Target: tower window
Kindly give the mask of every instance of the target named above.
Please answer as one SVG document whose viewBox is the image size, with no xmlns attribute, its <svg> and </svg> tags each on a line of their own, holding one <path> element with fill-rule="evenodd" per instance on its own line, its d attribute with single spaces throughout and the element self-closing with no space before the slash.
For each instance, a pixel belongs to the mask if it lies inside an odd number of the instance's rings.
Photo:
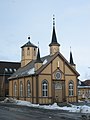
<svg viewBox="0 0 90 120">
<path fill-rule="evenodd" d="M 30 55 L 30 48 L 28 46 L 27 51 L 27 55 Z"/>
</svg>

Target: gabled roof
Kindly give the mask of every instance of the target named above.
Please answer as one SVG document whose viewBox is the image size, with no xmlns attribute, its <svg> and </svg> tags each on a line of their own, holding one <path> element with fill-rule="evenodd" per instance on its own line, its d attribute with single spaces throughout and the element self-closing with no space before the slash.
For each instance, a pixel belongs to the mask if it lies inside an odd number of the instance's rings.
<svg viewBox="0 0 90 120">
<path fill-rule="evenodd" d="M 0 61 L 0 75 L 6 74 L 4 75 L 9 74 L 11 74 L 15 72 L 20 66 L 20 63 L 18 62 L 10 62 L 4 61 Z"/>
<path fill-rule="evenodd" d="M 88 79 L 89 80 L 85 80 L 84 83 L 85 85 L 90 86 L 90 80 Z"/>
<path fill-rule="evenodd" d="M 44 68 L 45 70 L 45 67 L 47 67 L 48 63 L 49 65 L 51 61 L 52 61 L 58 56 L 62 59 L 73 72 L 78 76 L 80 75 L 69 63 L 65 58 L 60 52 L 55 53 L 54 56 L 53 54 L 49 60 L 45 65 L 45 66 L 43 66 L 35 73 L 39 74 Z"/>
<path fill-rule="evenodd" d="M 35 65 L 34 67 L 36 60 L 33 60 L 25 66 L 18 69 L 9 79 L 13 79 L 14 78 L 28 76 L 37 74 L 35 73 Z M 48 63 L 51 58 L 51 56 L 49 55 L 47 56 L 41 58 L 41 59 L 43 63 L 43 66 L 45 66 L 46 62 L 44 62 L 46 59 Z M 39 70 L 36 71 L 37 72 Z"/>
<path fill-rule="evenodd" d="M 78 84 L 79 88 L 81 85 L 82 87 L 86 86 L 90 86 L 90 80 L 88 79 L 89 80 L 82 81 L 78 80 Z"/>
<path fill-rule="evenodd" d="M 60 52 L 58 52 L 53 55 L 52 56 L 50 55 L 43 57 L 41 59 L 43 63 L 43 64 L 36 72 L 35 69 L 35 65 L 34 67 L 36 60 L 34 60 L 29 63 L 25 66 L 18 69 L 9 79 L 14 79 L 14 78 L 27 76 L 36 75 L 40 74 L 51 62 L 52 61 L 58 56 L 63 60 L 64 60 L 64 61 L 73 72 L 78 76 L 79 76 L 79 74 L 69 63 L 63 56 Z"/>
</svg>

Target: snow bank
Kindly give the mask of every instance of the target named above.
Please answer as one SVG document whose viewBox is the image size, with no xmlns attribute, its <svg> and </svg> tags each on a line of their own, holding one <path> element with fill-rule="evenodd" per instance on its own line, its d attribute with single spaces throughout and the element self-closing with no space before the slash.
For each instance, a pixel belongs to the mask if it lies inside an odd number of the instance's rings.
<svg viewBox="0 0 90 120">
<path fill-rule="evenodd" d="M 16 103 L 16 99 L 11 98 L 7 98 L 2 102 L 7 103 Z"/>
<path fill-rule="evenodd" d="M 84 113 L 90 113 L 90 106 L 86 106 L 86 105 L 79 106 L 73 105 L 71 103 L 71 107 L 66 107 L 68 106 L 61 107 L 57 105 L 57 103 L 52 104 L 54 105 L 46 105 L 32 104 L 31 102 L 18 100 L 11 98 L 7 98 L 2 102 L 7 103 L 16 103 L 14 104 L 25 106 L 32 107 L 45 109 L 58 110 L 63 110 L 71 112 Z"/>
<path fill-rule="evenodd" d="M 63 106 L 65 107 L 60 107 L 56 104 L 58 103 L 54 103 L 53 105 L 45 105 L 33 104 L 29 102 L 25 101 L 17 100 L 16 104 L 18 105 L 22 105 L 32 107 L 41 108 L 46 109 L 59 110 L 65 110 L 71 112 L 84 113 L 90 113 L 90 107 L 85 105 L 81 106 L 72 105 L 71 103 L 71 107 Z"/>
</svg>

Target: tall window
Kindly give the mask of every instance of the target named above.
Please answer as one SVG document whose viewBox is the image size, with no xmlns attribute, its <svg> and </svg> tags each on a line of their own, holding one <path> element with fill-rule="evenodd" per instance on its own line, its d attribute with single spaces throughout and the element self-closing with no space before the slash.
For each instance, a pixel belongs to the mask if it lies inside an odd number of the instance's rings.
<svg viewBox="0 0 90 120">
<path fill-rule="evenodd" d="M 15 81 L 14 86 L 14 96 L 17 96 L 17 85 Z"/>
<path fill-rule="evenodd" d="M 27 97 L 30 97 L 31 93 L 31 89 L 30 82 L 28 79 L 27 84 Z"/>
<path fill-rule="evenodd" d="M 74 85 L 73 81 L 70 81 L 69 84 L 69 96 L 73 96 L 74 94 Z"/>
<path fill-rule="evenodd" d="M 23 84 L 21 80 L 20 85 L 20 97 L 24 96 L 23 95 Z"/>
<path fill-rule="evenodd" d="M 28 46 L 27 51 L 27 55 L 30 55 L 30 48 Z"/>
<path fill-rule="evenodd" d="M 47 97 L 48 95 L 48 84 L 47 80 L 43 80 L 42 85 L 42 95 L 43 97 Z"/>
</svg>

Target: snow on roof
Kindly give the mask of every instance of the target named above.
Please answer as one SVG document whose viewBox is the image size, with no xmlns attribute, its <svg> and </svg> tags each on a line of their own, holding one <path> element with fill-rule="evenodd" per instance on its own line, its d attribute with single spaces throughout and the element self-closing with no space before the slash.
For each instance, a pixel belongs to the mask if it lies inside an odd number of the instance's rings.
<svg viewBox="0 0 90 120">
<path fill-rule="evenodd" d="M 31 75 L 29 74 L 34 74 L 35 72 L 35 68 L 31 68 L 33 69 L 29 69 L 28 74 Z"/>
<path fill-rule="evenodd" d="M 43 62 L 43 65 L 47 63 L 48 62 L 46 58 Z"/>
</svg>

